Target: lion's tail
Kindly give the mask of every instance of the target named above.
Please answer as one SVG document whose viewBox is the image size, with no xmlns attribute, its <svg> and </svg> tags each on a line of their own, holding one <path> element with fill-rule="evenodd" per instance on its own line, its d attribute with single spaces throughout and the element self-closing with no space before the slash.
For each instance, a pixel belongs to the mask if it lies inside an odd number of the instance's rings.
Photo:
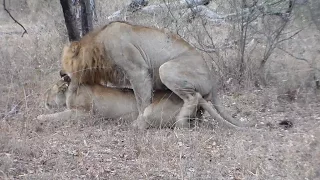
<svg viewBox="0 0 320 180">
<path fill-rule="evenodd" d="M 202 107 L 215 119 L 221 122 L 221 123 L 225 122 L 225 119 L 228 123 L 226 124 L 230 125 L 230 124 L 234 126 L 241 127 L 246 127 L 249 125 L 245 123 L 242 123 L 239 121 L 235 119 L 230 116 L 224 111 L 222 106 L 217 96 L 216 92 L 212 91 L 214 92 L 211 95 L 211 101 L 217 111 L 217 113 L 213 108 L 213 107 L 209 104 L 207 100 L 205 100 L 202 96 L 199 98 L 199 102 L 201 106 Z"/>
</svg>

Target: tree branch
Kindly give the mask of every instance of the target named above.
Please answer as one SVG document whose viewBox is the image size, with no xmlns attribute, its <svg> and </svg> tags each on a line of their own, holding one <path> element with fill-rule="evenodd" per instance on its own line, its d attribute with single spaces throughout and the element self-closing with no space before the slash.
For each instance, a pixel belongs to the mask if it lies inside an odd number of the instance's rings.
<svg viewBox="0 0 320 180">
<path fill-rule="evenodd" d="M 304 29 L 300 29 L 302 30 L 299 30 L 289 37 L 288 38 L 284 38 L 278 41 L 278 44 L 284 41 L 288 40 L 292 38 L 302 31 Z"/>
<path fill-rule="evenodd" d="M 309 63 L 309 61 L 308 60 L 304 58 L 298 57 L 287 51 L 280 47 L 276 47 L 286 53 L 292 57 L 298 60 L 301 60 L 306 62 Z"/>
<path fill-rule="evenodd" d="M 209 2 L 209 0 L 179 0 L 181 1 L 177 1 L 168 3 L 163 3 L 155 5 L 147 5 L 145 2 L 144 4 L 139 6 L 139 9 L 132 11 L 132 3 L 125 8 L 121 10 L 115 12 L 111 15 L 106 18 L 110 19 L 119 18 L 124 11 L 134 12 L 137 11 L 147 14 L 154 14 L 170 8 L 171 11 L 174 10 L 190 8 L 194 8 L 198 7 L 200 8 L 196 10 L 200 12 L 205 16 L 209 16 L 208 19 L 213 18 L 219 16 L 215 14 L 217 13 L 212 12 L 208 12 L 212 10 L 210 10 L 204 6 L 202 5 L 207 5 Z"/>
<path fill-rule="evenodd" d="M 25 36 L 23 35 L 28 33 L 27 32 L 27 31 L 21 23 L 20 23 L 14 18 L 6 7 L 6 2 L 5 4 L 6 0 L 3 0 L 3 5 L 4 9 L 15 23 L 16 23 L 22 27 L 24 31 L 21 37 Z"/>
</svg>

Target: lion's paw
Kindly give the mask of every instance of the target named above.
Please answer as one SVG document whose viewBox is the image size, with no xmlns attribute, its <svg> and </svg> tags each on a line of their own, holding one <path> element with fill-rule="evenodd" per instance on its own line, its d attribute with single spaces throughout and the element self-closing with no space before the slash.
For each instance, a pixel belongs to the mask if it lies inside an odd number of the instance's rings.
<svg viewBox="0 0 320 180">
<path fill-rule="evenodd" d="M 132 123 L 133 128 L 139 130 L 143 130 L 147 129 L 148 125 L 147 124 L 144 120 L 143 118 L 139 118 Z"/>
</svg>

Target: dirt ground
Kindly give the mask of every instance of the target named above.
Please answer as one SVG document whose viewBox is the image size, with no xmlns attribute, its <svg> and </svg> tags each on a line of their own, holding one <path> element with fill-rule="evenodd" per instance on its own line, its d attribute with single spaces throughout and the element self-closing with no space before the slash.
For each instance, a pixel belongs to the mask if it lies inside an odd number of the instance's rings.
<svg viewBox="0 0 320 180">
<path fill-rule="evenodd" d="M 195 128 L 182 130 L 162 129 L 150 129 L 144 132 L 134 132 L 130 126 L 130 122 L 123 122 L 118 120 L 96 119 L 77 120 L 48 122 L 40 122 L 24 113 L 18 114 L 1 121 L 0 132 L 0 178 L 5 179 L 143 179 L 232 179 L 236 180 L 259 179 L 285 180 L 302 179 L 320 179 L 320 122 L 319 104 L 315 99 L 307 98 L 313 94 L 305 95 L 292 102 L 281 101 L 272 95 L 273 89 L 239 93 L 235 96 L 223 96 L 223 104 L 229 104 L 231 110 L 236 113 L 238 119 L 257 123 L 258 127 L 247 129 L 229 129 L 214 122 L 210 127 L 212 119 L 209 119 Z M 238 104 L 242 107 L 240 111 L 236 111 Z"/>
</svg>

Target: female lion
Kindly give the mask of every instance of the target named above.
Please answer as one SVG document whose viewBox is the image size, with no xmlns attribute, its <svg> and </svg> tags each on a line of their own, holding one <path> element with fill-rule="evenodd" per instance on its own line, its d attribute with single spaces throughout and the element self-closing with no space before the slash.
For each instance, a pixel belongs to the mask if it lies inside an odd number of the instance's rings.
<svg viewBox="0 0 320 180">
<path fill-rule="evenodd" d="M 67 75 L 63 75 L 62 79 L 56 82 L 45 94 L 45 106 L 49 109 L 56 107 L 66 107 L 68 108 L 64 111 L 51 114 L 40 115 L 36 118 L 39 120 L 53 120 L 58 119 L 63 120 L 67 120 L 71 118 L 89 118 L 90 114 L 97 115 L 106 118 L 116 119 L 120 118 L 132 121 L 136 119 L 139 114 L 136 101 L 133 90 L 120 88 L 107 87 L 100 85 L 80 85 L 77 89 L 73 90 L 69 88 L 70 79 Z M 158 128 L 167 127 L 174 127 L 176 121 L 176 117 L 180 110 L 184 102 L 176 95 L 170 91 L 157 91 L 155 94 L 153 103 L 146 108 L 143 115 L 147 122 L 149 127 L 154 127 Z M 200 118 L 202 113 L 198 105 L 199 101 L 194 101 L 198 108 L 192 114 L 189 119 Z"/>
</svg>

